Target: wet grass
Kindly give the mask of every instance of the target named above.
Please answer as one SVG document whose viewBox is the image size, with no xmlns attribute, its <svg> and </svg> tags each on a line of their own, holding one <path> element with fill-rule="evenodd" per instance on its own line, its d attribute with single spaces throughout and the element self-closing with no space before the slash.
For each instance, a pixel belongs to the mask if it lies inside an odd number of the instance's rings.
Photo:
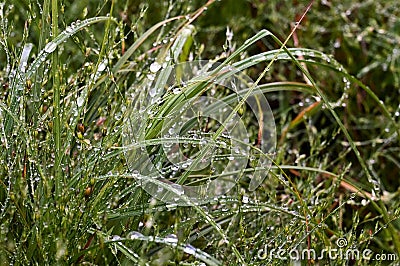
<svg viewBox="0 0 400 266">
<path fill-rule="evenodd" d="M 400 94 L 399 5 L 396 1 L 355 3 L 351 1 L 314 3 L 307 13 L 306 6 L 289 0 L 277 4 L 272 1 L 183 1 L 78 2 L 68 3 L 46 0 L 42 3 L 31 1 L 8 1 L 0 4 L 0 131 L 1 141 L 0 164 L 0 258 L 5 264 L 27 264 L 222 265 L 295 265 L 294 256 L 308 250 L 315 251 L 318 259 L 301 260 L 301 264 L 332 265 L 397 264 L 400 253 L 399 185 Z M 232 108 L 232 116 L 238 113 L 250 135 L 249 139 L 229 139 L 223 132 L 229 121 L 198 121 L 189 138 L 174 139 L 163 133 L 162 125 L 172 123 L 171 114 L 184 102 L 201 96 L 215 97 Z M 211 71 L 213 80 L 226 79 L 234 74 L 225 71 L 227 66 L 241 71 L 254 80 L 234 93 L 217 86 L 209 86 L 202 80 L 193 81 L 179 88 L 155 92 L 150 85 L 154 79 L 160 88 L 169 83 L 167 78 L 156 74 L 174 63 L 206 59 L 218 62 Z M 195 184 L 232 175 L 241 176 L 228 193 L 214 197 L 209 202 L 201 204 L 162 180 L 146 175 L 147 160 L 142 162 L 145 151 L 165 179 L 181 184 Z M 262 95 L 268 99 L 276 128 L 275 153 L 268 153 L 260 148 L 260 126 L 245 99 Z M 219 172 L 219 166 L 228 163 L 235 141 L 240 141 L 252 154 L 245 167 L 226 174 Z M 197 156 L 191 166 L 178 168 L 167 159 L 162 150 L 177 142 L 184 155 Z M 171 202 L 165 203 L 150 196 L 143 188 L 143 181 L 169 192 Z M 217 167 L 193 171 L 218 143 L 219 154 L 210 156 Z M 219 102 L 208 104 L 205 112 L 218 113 L 224 105 Z M 266 179 L 255 190 L 251 182 L 260 174 L 268 173 Z M 360 252 L 359 258 L 346 258 L 345 254 L 356 250 Z M 375 260 L 368 261 L 363 255 L 370 249 Z M 159 92 L 161 97 L 155 101 L 146 97 Z M 265 160 L 270 163 L 270 171 L 261 163 Z M 201 146 L 206 137 L 214 141 Z"/>
</svg>

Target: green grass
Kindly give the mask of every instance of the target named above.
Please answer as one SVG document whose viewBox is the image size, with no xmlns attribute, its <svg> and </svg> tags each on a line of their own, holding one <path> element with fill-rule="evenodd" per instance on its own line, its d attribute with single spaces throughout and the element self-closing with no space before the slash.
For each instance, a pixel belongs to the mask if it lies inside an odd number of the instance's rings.
<svg viewBox="0 0 400 266">
<path fill-rule="evenodd" d="M 368 264 L 397 265 L 400 252 L 399 148 L 400 134 L 400 52 L 400 6 L 395 0 L 379 3 L 374 1 L 315 2 L 307 13 L 305 3 L 262 1 L 139 1 L 76 1 L 69 3 L 53 0 L 41 3 L 33 1 L 6 1 L 0 4 L 0 177 L 0 260 L 6 264 L 183 265 L 295 265 L 294 260 L 277 258 L 277 250 L 294 251 L 314 250 L 318 255 L 347 241 L 339 250 L 344 254 L 355 249 L 386 255 L 386 260 L 347 259 L 339 256 L 332 261 L 328 255 L 316 260 L 302 260 L 301 265 L 361 265 Z M 238 75 L 245 87 L 239 87 L 237 93 L 208 83 L 204 79 L 190 80 L 176 90 L 163 90 L 157 103 L 146 97 L 151 93 L 152 68 L 193 60 L 213 60 L 219 63 L 210 76 L 216 80 L 236 78 L 224 68 L 231 66 L 252 78 L 254 82 Z M 193 119 L 186 124 L 189 137 L 177 140 L 182 153 L 194 159 L 190 167 L 177 169 L 166 157 L 161 147 L 172 140 L 162 128 L 176 121 L 171 118 L 185 101 L 195 100 L 205 95 L 221 101 L 206 106 L 204 113 L 219 114 L 225 105 L 233 110 L 225 121 Z M 232 176 L 240 177 L 229 192 L 200 204 L 191 198 L 190 190 L 182 194 L 167 183 L 153 177 L 147 171 L 153 163 L 162 170 L 157 175 L 179 184 L 191 185 Z M 267 128 L 276 127 L 275 153 L 267 152 L 258 146 L 260 129 L 257 119 L 246 99 L 255 98 L 258 105 L 261 94 L 268 99 L 274 121 L 263 121 Z M 229 162 L 228 155 L 239 142 L 252 153 L 245 167 L 221 174 L 221 168 Z M 250 134 L 249 140 L 228 138 L 223 130 L 237 115 Z M 149 195 L 144 186 L 167 190 L 170 201 L 164 202 Z M 160 89 L 170 81 L 158 71 L 154 81 Z M 214 167 L 195 170 L 205 157 L 214 160 Z M 254 187 L 255 176 L 268 174 L 259 187 Z M 175 75 L 183 77 L 186 73 L 178 67 Z M 206 138 L 215 141 L 202 146 Z M 210 156 L 208 152 L 213 149 L 219 152 Z M 262 162 L 270 164 L 269 172 Z M 295 25 L 303 14 L 305 19 Z"/>
</svg>

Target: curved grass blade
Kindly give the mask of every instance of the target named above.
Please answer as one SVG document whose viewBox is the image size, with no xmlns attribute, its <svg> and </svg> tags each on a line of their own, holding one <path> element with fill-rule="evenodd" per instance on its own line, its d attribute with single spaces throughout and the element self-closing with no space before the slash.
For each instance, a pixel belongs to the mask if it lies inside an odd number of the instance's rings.
<svg viewBox="0 0 400 266">
<path fill-rule="evenodd" d="M 172 21 L 177 20 L 184 18 L 184 16 L 178 16 L 160 22 L 156 24 L 149 29 L 136 40 L 134 44 L 130 47 L 118 61 L 114 66 L 112 70 L 113 73 L 117 73 L 121 68 L 122 66 L 129 58 L 138 48 L 151 34 L 159 28 L 168 23 Z"/>
<path fill-rule="evenodd" d="M 156 184 L 157 186 L 169 191 L 174 194 L 175 194 L 178 199 L 184 201 L 190 206 L 196 210 L 218 233 L 223 239 L 224 243 L 228 244 L 234 253 L 236 257 L 242 266 L 246 264 L 243 257 L 241 255 L 234 244 L 228 240 L 228 238 L 222 229 L 214 220 L 211 216 L 207 213 L 197 204 L 191 201 L 190 198 L 176 190 L 170 185 L 161 181 L 156 178 L 147 176 L 141 176 L 140 178 L 146 181 L 146 182 L 150 182 Z"/>
<path fill-rule="evenodd" d="M 32 64 L 27 68 L 26 73 L 22 73 L 16 81 L 13 87 L 13 91 L 23 91 L 26 81 L 32 77 L 47 58 L 48 56 L 56 50 L 57 46 L 64 42 L 70 37 L 82 29 L 92 24 L 108 20 L 111 18 L 109 17 L 95 17 L 79 22 L 79 21 L 74 23 L 69 26 L 61 33 L 44 47 Z M 18 105 L 18 95 L 14 94 L 11 99 L 11 103 L 9 108 L 12 113 L 16 113 Z M 7 114 L 5 124 L 5 130 L 8 135 L 10 133 L 13 125 L 12 118 Z M 23 53 L 24 56 L 28 53 Z"/>
<path fill-rule="evenodd" d="M 369 182 L 373 184 L 373 179 L 365 161 L 361 156 L 361 154 L 351 137 L 349 132 L 335 111 L 330 102 L 328 98 L 323 91 L 319 88 L 309 72 L 301 64 L 299 60 L 297 60 L 289 50 L 285 48 L 292 60 L 296 65 L 304 74 L 309 80 L 314 87 L 319 96 L 323 101 L 325 105 L 332 115 L 347 139 L 361 166 L 366 175 Z M 391 222 L 391 219 L 384 204 L 381 199 L 377 202 L 371 199 L 370 202 L 379 213 L 382 214 L 384 220 L 387 225 L 388 223 L 388 230 L 392 236 L 392 238 L 396 252 L 400 253 L 400 238 L 396 232 L 397 231 Z M 391 121 L 393 119 L 390 115 Z"/>
</svg>

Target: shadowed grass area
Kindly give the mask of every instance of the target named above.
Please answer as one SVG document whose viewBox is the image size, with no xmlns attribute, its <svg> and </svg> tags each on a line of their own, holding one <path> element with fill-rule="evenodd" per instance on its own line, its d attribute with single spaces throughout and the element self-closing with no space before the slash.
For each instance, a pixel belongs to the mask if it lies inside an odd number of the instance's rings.
<svg viewBox="0 0 400 266">
<path fill-rule="evenodd" d="M 314 2 L 306 12 L 307 4 L 294 1 L 150 1 L 69 1 L 45 0 L 41 3 L 34 1 L 7 1 L 0 3 L 0 219 L 0 258 L 5 264 L 184 265 L 265 265 L 297 264 L 295 257 L 302 257 L 301 265 L 362 265 L 367 264 L 394 265 L 399 262 L 400 249 L 399 188 L 400 94 L 400 5 L 395 1 L 378 2 L 370 1 Z M 222 113 L 227 106 L 233 111 L 226 121 L 201 120 L 200 114 L 185 125 L 189 137 L 177 139 L 163 133 L 163 127 L 173 122 L 172 115 L 184 102 L 205 96 L 219 100 L 206 106 L 204 113 Z M 191 185 L 234 176 L 241 176 L 228 193 L 214 197 L 207 203 L 199 204 L 168 182 Z M 215 63 L 205 77 L 199 76 L 184 82 L 182 69 L 177 66 L 175 74 L 179 86 L 169 87 L 168 75 L 158 75 L 174 64 L 196 60 L 210 60 Z M 262 95 L 268 99 L 275 121 L 261 121 L 245 99 Z M 239 141 L 249 152 L 244 168 L 225 173 L 219 167 L 237 159 L 229 155 Z M 240 118 L 249 134 L 249 139 L 233 139 L 224 130 L 234 116 Z M 261 149 L 263 125 L 276 126 L 276 150 L 270 153 Z M 145 182 L 150 182 L 186 206 L 158 200 L 142 189 Z M 246 85 L 234 91 L 206 82 L 232 78 L 235 73 L 226 69 L 241 71 L 237 77 Z M 174 164 L 163 150 L 171 146 L 180 149 L 185 160 L 193 158 L 193 166 Z M 144 172 L 149 161 L 156 169 L 158 179 Z M 259 173 L 267 178 L 254 190 L 252 182 Z M 199 170 L 194 170 L 205 158 L 216 163 Z M 270 169 L 260 164 L 264 159 L 272 164 Z M 309 251 L 314 257 L 301 256 Z M 243 78 L 246 73 L 253 81 Z M 157 100 L 150 99 L 159 93 Z"/>
</svg>

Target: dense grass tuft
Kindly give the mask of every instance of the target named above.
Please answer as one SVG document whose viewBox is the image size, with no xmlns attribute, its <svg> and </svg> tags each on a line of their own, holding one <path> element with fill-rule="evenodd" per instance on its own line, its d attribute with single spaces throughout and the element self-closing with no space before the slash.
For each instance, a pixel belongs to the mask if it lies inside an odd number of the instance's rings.
<svg viewBox="0 0 400 266">
<path fill-rule="evenodd" d="M 400 137 L 400 34 L 400 7 L 397 1 L 368 1 L 314 2 L 309 10 L 296 1 L 207 1 L 71 1 L 45 0 L 41 3 L 34 1 L 7 1 L 0 3 L 0 197 L 0 260 L 5 264 L 41 264 L 208 265 L 244 265 L 297 264 L 293 256 L 308 250 L 315 251 L 317 258 L 302 260 L 301 264 L 334 265 L 397 264 L 400 253 L 399 147 Z M 233 111 L 226 121 L 190 120 L 187 125 L 189 137 L 175 144 L 186 157 L 196 157 L 193 166 L 177 168 L 162 151 L 172 141 L 161 128 L 174 121 L 171 117 L 184 102 L 210 96 L 220 101 L 208 103 L 204 112 L 219 114 L 224 106 Z M 236 92 L 191 76 L 184 85 L 162 90 L 170 80 L 158 72 L 178 63 L 209 59 L 214 63 L 208 72 L 215 81 L 234 77 L 244 83 Z M 232 175 L 240 177 L 229 192 L 200 204 L 165 181 L 188 185 L 205 184 L 211 179 L 227 179 Z M 223 165 L 237 159 L 228 155 L 237 143 L 251 154 L 243 167 L 227 174 L 220 171 Z M 237 115 L 249 133 L 249 139 L 229 139 L 224 129 Z M 149 195 L 142 182 L 151 182 L 176 198 L 176 202 L 164 202 Z M 272 115 L 254 113 L 246 98 L 254 98 L 258 105 L 263 94 L 268 100 Z M 164 180 L 149 177 L 144 172 L 148 166 L 143 158 L 144 152 L 159 169 Z M 262 149 L 259 117 L 267 117 L 265 134 L 271 133 L 269 151 Z M 333 256 L 326 251 L 337 249 L 343 254 L 360 250 L 360 257 Z M 215 161 L 216 167 L 193 170 L 204 159 Z M 265 173 L 266 179 L 257 187 L 254 180 Z M 370 249 L 373 261 L 361 256 Z M 147 96 L 158 93 L 160 97 L 155 102 Z M 182 68 L 177 66 L 175 74 L 183 77 Z M 285 259 L 279 257 L 278 249 L 285 251 Z M 220 153 L 210 155 L 212 148 Z"/>
</svg>

